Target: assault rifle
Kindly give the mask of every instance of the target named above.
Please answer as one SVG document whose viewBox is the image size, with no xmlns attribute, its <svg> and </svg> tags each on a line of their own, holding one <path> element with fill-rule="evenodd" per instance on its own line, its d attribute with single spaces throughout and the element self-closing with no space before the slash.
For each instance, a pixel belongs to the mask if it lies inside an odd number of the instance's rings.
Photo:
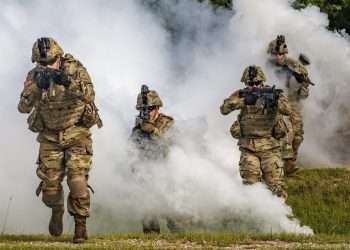
<svg viewBox="0 0 350 250">
<path fill-rule="evenodd" d="M 142 106 L 140 112 L 139 117 L 141 120 L 145 120 L 149 119 L 149 109 L 148 100 L 147 96 L 149 92 L 149 89 L 147 85 L 142 85 L 141 88 L 141 92 Z"/>
<path fill-rule="evenodd" d="M 313 86 L 315 86 L 315 83 L 311 82 L 311 81 L 309 77 L 302 74 L 296 72 L 292 70 L 287 67 L 287 69 L 290 73 L 291 74 L 292 74 L 298 83 L 301 84 L 305 82 Z"/>
<path fill-rule="evenodd" d="M 143 140 L 144 139 L 148 139 L 150 138 L 149 134 L 148 134 L 144 132 L 140 129 L 142 122 L 149 119 L 149 114 L 150 110 L 149 109 L 148 100 L 147 96 L 149 92 L 149 89 L 147 85 L 142 85 L 141 88 L 141 92 L 137 99 L 138 105 L 141 101 L 140 113 L 136 118 L 135 127 L 133 128 L 131 137 L 133 141 L 139 144 L 142 144 Z"/>
<path fill-rule="evenodd" d="M 261 97 L 264 101 L 265 108 L 273 108 L 277 107 L 279 96 L 282 94 L 283 90 L 281 89 L 276 89 L 274 84 L 272 87 L 268 87 L 258 88 L 259 87 L 246 88 L 239 91 L 239 97 L 244 98 L 245 100 L 245 104 L 248 105 L 255 105 L 257 100 Z"/>
<path fill-rule="evenodd" d="M 49 94 L 50 98 L 51 97 L 55 96 L 54 83 L 52 75 L 53 69 L 50 69 L 46 67 L 39 65 L 35 68 L 34 79 L 40 89 L 47 90 L 48 90 Z"/>
<path fill-rule="evenodd" d="M 47 67 L 39 65 L 35 68 L 34 77 L 34 79 L 40 89 L 47 90 L 49 90 L 50 96 L 54 96 L 55 95 L 53 85 L 55 84 L 62 85 L 66 87 L 68 87 L 70 83 L 70 81 L 68 77 L 64 72 L 63 70 L 59 69 L 54 69 Z"/>
</svg>

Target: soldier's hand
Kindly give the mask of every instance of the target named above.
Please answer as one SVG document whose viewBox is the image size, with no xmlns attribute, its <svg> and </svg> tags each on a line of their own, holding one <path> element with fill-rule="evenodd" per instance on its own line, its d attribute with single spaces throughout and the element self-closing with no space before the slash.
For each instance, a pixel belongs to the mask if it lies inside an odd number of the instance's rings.
<svg viewBox="0 0 350 250">
<path fill-rule="evenodd" d="M 52 77 L 52 78 L 55 84 L 62 85 L 66 87 L 69 87 L 70 83 L 71 83 L 70 80 L 63 70 L 61 70 L 55 69 L 54 71 L 53 69 L 51 73 Z"/>
<path fill-rule="evenodd" d="M 296 73 L 298 72 L 293 72 L 293 75 L 298 83 L 302 83 L 306 81 L 306 77 L 302 74 Z"/>
<path fill-rule="evenodd" d="M 43 71 L 37 71 L 34 76 L 34 80 L 38 88 L 41 89 L 45 90 L 49 89 L 50 85 L 50 76 L 47 72 Z"/>
</svg>

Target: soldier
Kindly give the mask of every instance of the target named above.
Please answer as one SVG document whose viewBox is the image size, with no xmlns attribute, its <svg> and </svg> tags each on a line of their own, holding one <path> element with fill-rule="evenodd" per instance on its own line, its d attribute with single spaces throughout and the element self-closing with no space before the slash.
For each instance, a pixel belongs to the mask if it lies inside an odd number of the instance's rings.
<svg viewBox="0 0 350 250">
<path fill-rule="evenodd" d="M 45 37 L 37 39 L 33 46 L 32 53 L 32 62 L 37 65 L 28 73 L 18 106 L 19 113 L 30 113 L 28 120 L 29 130 L 38 133 L 37 140 L 40 144 L 37 172 L 38 177 L 42 180 L 37 190 L 37 196 L 42 192 L 42 202 L 53 210 L 49 224 L 49 231 L 52 236 L 61 236 L 63 229 L 64 197 L 62 182 L 67 174 L 67 181 L 70 192 L 68 196 L 68 212 L 74 217 L 75 223 L 74 243 L 82 243 L 87 239 L 86 220 L 90 213 L 90 198 L 88 180 L 93 155 L 91 134 L 89 130 L 95 124 L 102 126 L 94 101 L 95 95 L 92 82 L 88 73 L 83 65 L 70 54 L 65 54 L 59 45 L 54 39 Z"/>
<path fill-rule="evenodd" d="M 160 109 L 163 105 L 163 104 L 158 94 L 155 90 L 150 90 L 145 84 L 141 88 L 141 93 L 138 95 L 136 109 L 141 112 L 136 119 L 136 123 L 132 133 L 132 138 L 139 152 L 139 158 L 142 162 L 147 161 L 151 162 L 160 161 L 167 157 L 169 150 L 169 145 L 171 142 L 171 138 L 169 135 L 169 131 L 173 126 L 174 122 L 173 118 L 164 114 L 160 113 Z M 160 233 L 160 226 L 158 216 L 154 214 L 149 214 L 144 217 L 142 224 L 144 233 Z M 168 229 L 173 232 L 182 230 L 176 221 L 168 216 L 166 217 Z"/>
<path fill-rule="evenodd" d="M 296 165 L 297 157 L 299 148 L 304 138 L 303 120 L 302 113 L 302 100 L 306 99 L 309 95 L 309 84 L 314 85 L 309 79 L 307 70 L 305 66 L 311 63 L 305 55 L 301 54 L 298 61 L 286 56 L 288 53 L 288 48 L 283 35 L 280 35 L 269 44 L 268 51 L 272 58 L 272 63 L 279 68 L 276 72 L 284 78 L 286 79 L 287 96 L 293 112 L 290 117 L 286 116 L 284 118 L 288 131 L 286 136 L 282 141 L 282 157 L 284 161 L 284 166 L 286 175 L 290 175 L 296 172 L 298 168 Z"/>
<path fill-rule="evenodd" d="M 240 173 L 244 184 L 253 184 L 263 180 L 271 191 L 276 195 L 286 199 L 287 195 L 283 187 L 283 176 L 284 178 L 283 163 L 281 160 L 281 154 L 280 139 L 285 136 L 286 129 L 280 118 L 281 114 L 288 116 L 291 112 L 287 99 L 280 93 L 283 91 L 264 85 L 266 79 L 262 69 L 258 66 L 254 65 L 246 68 L 243 73 L 241 81 L 246 85 L 246 88 L 234 92 L 229 98 L 225 99 L 223 104 L 220 108 L 222 114 L 226 115 L 235 110 L 240 110 L 238 120 L 231 126 L 231 133 L 234 138 L 239 139 L 238 143 L 241 154 L 239 165 L 240 167 Z"/>
</svg>

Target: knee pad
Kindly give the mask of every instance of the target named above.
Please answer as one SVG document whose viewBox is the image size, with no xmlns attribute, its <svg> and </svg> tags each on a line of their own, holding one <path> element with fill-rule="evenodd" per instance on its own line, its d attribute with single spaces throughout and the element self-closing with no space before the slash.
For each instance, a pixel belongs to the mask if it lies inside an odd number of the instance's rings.
<svg viewBox="0 0 350 250">
<path fill-rule="evenodd" d="M 83 175 L 74 175 L 72 176 L 68 176 L 68 180 L 67 181 L 70 191 L 70 195 L 74 198 L 86 197 L 88 194 L 88 189 L 87 180 L 85 176 Z"/>
<path fill-rule="evenodd" d="M 63 206 L 64 204 L 64 196 L 63 189 L 58 189 L 54 190 L 50 189 L 52 190 L 43 190 L 42 193 L 42 201 L 49 207 Z"/>
<path fill-rule="evenodd" d="M 247 185 L 251 185 L 261 181 L 261 176 L 249 171 L 247 171 L 241 170 L 240 173 L 241 177 L 243 181 L 243 184 Z"/>
</svg>

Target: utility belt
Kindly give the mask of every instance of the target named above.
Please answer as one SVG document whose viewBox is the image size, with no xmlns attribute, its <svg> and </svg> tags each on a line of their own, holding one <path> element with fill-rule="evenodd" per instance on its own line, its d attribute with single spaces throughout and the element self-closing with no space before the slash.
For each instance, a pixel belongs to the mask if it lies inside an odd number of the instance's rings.
<svg viewBox="0 0 350 250">
<path fill-rule="evenodd" d="M 73 141 L 77 140 L 84 137 L 89 137 L 91 134 L 88 128 L 87 128 L 81 126 L 75 125 L 68 128 L 59 131 L 51 130 L 45 128 L 39 135 L 39 143 L 40 141 L 41 143 L 42 139 L 47 141 L 54 142 L 60 144 L 69 144 Z"/>
<path fill-rule="evenodd" d="M 79 125 L 86 128 L 90 128 L 96 124 L 100 129 L 103 125 L 103 124 L 98 112 L 97 106 L 93 103 L 84 104 L 83 110 L 71 115 L 74 116 L 67 120 L 62 121 L 58 118 L 55 122 L 51 121 L 45 120 L 40 111 L 40 107 L 41 106 L 37 105 L 29 116 L 27 120 L 28 125 L 30 130 L 36 133 L 39 132 L 50 132 L 56 130 L 49 130 L 48 127 L 58 129 L 57 131 L 62 131 L 70 129 L 72 127 Z M 65 126 L 57 127 L 55 123 L 63 124 L 69 127 L 67 128 L 62 128 Z M 57 113 L 56 116 L 57 119 Z"/>
</svg>

